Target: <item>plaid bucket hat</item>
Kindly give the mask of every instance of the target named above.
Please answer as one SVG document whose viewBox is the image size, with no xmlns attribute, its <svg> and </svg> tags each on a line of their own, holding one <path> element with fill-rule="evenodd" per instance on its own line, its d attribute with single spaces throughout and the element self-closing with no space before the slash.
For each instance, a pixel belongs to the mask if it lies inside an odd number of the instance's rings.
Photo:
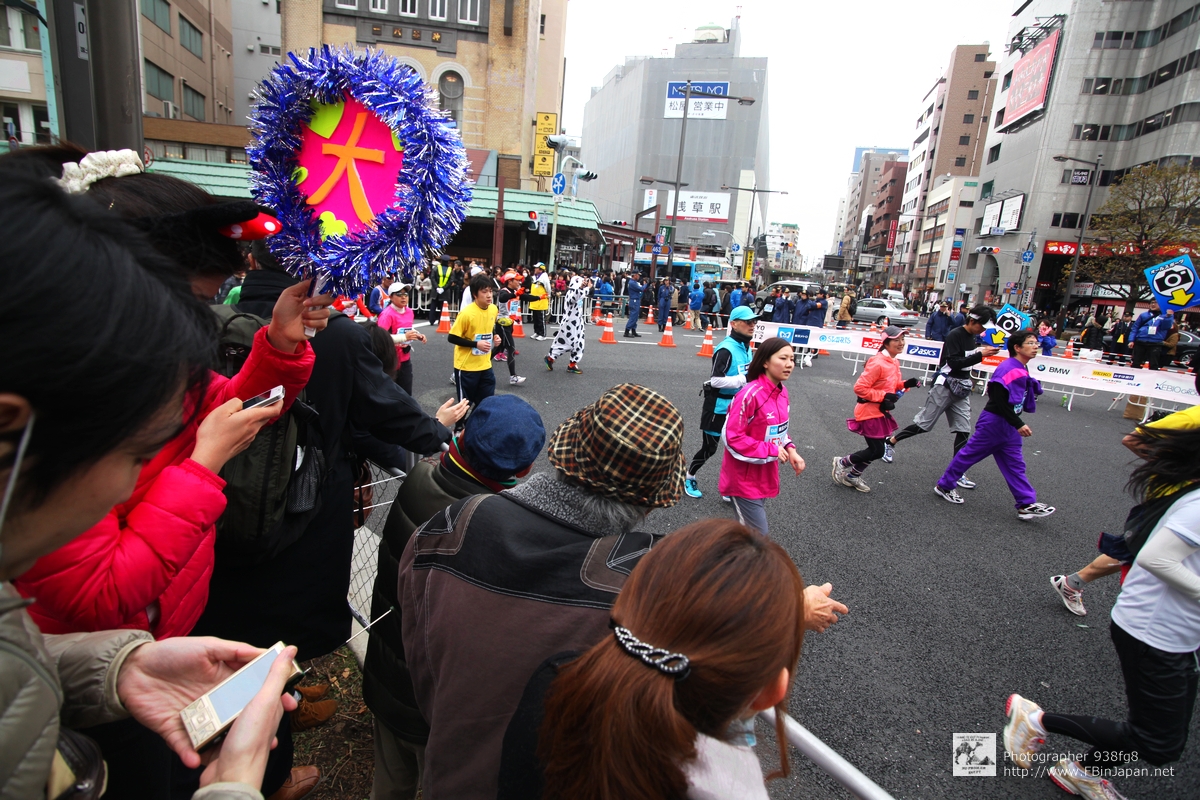
<svg viewBox="0 0 1200 800">
<path fill-rule="evenodd" d="M 596 494 L 634 505 L 662 508 L 674 505 L 681 496 L 684 476 L 683 419 L 672 403 L 653 390 L 634 384 L 621 384 L 607 391 L 594 403 L 581 409 L 557 427 L 549 443 L 549 459 L 552 465 Z"/>
</svg>

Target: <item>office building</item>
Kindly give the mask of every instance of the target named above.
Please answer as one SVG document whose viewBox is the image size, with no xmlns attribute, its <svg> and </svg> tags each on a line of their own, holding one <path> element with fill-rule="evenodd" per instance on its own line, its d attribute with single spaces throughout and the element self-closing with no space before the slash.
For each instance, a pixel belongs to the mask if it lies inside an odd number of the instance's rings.
<svg viewBox="0 0 1200 800">
<path fill-rule="evenodd" d="M 907 161 L 908 151 L 903 149 L 871 147 L 858 147 L 855 151 L 844 200 L 845 212 L 841 217 L 841 230 L 835 232 L 839 248 L 835 253 L 844 257 L 846 266 L 856 270 L 854 280 L 875 282 L 876 259 L 873 255 L 860 260 L 859 256 L 870 233 L 869 227 L 872 215 L 872 203 L 880 183 L 882 171 L 889 162 Z"/>
<path fill-rule="evenodd" d="M 267 77 L 272 69 L 282 61 L 281 16 L 282 0 L 232 0 L 233 76 L 234 93 L 234 123 L 241 125 L 247 125 L 255 87 Z"/>
<path fill-rule="evenodd" d="M 984 149 L 997 83 L 995 76 L 996 62 L 991 60 L 989 43 L 977 45 L 959 45 L 952 50 L 945 70 L 921 97 L 915 117 L 914 138 L 900 212 L 901 216 L 890 274 L 891 287 L 905 290 L 930 291 L 933 274 L 915 264 L 919 241 L 909 235 L 925 212 L 927 195 L 934 185 L 935 180 L 953 176 L 977 176 L 983 164 Z"/>
<path fill-rule="evenodd" d="M 632 57 L 611 69 L 585 105 L 582 135 L 582 159 L 599 178 L 580 187 L 580 196 L 594 201 L 603 220 L 632 220 L 645 209 L 661 206 L 660 224 L 668 225 L 673 207 L 678 209 L 674 243 L 679 250 L 713 243 L 723 248 L 733 240 L 743 247 L 767 227 L 769 193 L 748 190 L 787 189 L 770 183 L 768 124 L 768 59 L 740 55 L 740 30 L 736 18 L 729 27 L 700 26 L 691 42 L 677 44 L 673 58 Z M 734 98 L 753 98 L 751 105 L 709 97 L 693 97 L 689 109 L 677 207 L 672 185 L 676 178 L 684 103 L 682 89 L 688 79 L 697 87 Z M 649 231 L 652 225 L 643 222 L 642 230 Z M 706 237 L 707 230 L 720 232 Z"/>
<path fill-rule="evenodd" d="M 909 164 L 904 161 L 884 161 L 880 169 L 879 178 L 870 199 L 870 219 L 863 243 L 860 264 L 869 255 L 872 273 L 868 281 L 874 288 L 898 288 L 893 285 L 886 285 L 886 278 L 893 263 L 896 239 L 900 216 L 901 199 Z"/>
<path fill-rule="evenodd" d="M 0 5 L 0 120 L 3 124 L 4 139 L 10 143 L 14 140 L 22 146 L 50 142 L 50 127 L 40 39 L 40 22 L 36 17 L 21 10 Z"/>
<path fill-rule="evenodd" d="M 1132 167 L 1149 163 L 1200 163 L 1200 49 L 1200 6 L 1192 0 L 1097 2 L 1093 0 L 1036 0 L 1018 5 L 996 75 L 1001 76 L 968 237 L 966 267 L 957 277 L 973 297 L 998 299 L 1015 295 L 1040 310 L 1060 307 L 1081 226 L 1087 225 L 1084 205 L 1091 189 L 1091 213 L 1104 204 L 1110 185 Z M 1117 304 L 1115 297 L 1090 295 L 1095 288 L 1083 284 L 1070 302 Z M 998 254 L 974 252 L 979 246 L 999 248 Z M 1025 250 L 1033 251 L 1028 265 L 1021 258 Z M 1055 155 L 1079 159 L 1060 163 Z"/>
<path fill-rule="evenodd" d="M 497 177 L 504 179 L 508 188 L 549 189 L 550 172 L 534 164 L 534 154 L 546 133 L 537 134 L 534 121 L 546 114 L 552 133 L 560 129 L 567 0 L 372 0 L 289 0 L 283 4 L 282 39 L 283 51 L 301 51 L 324 44 L 379 48 L 411 67 L 433 88 L 440 103 L 460 129 L 471 161 L 471 176 L 486 185 L 495 185 Z"/>
</svg>

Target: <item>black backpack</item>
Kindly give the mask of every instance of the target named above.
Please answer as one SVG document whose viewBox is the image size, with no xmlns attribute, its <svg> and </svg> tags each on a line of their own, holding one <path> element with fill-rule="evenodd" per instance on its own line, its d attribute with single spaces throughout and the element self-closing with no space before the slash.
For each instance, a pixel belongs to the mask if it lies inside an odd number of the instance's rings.
<svg viewBox="0 0 1200 800">
<path fill-rule="evenodd" d="M 857 311 L 857 302 L 856 298 L 851 298 L 851 300 L 848 311 L 852 317 Z"/>
<path fill-rule="evenodd" d="M 328 471 L 317 411 L 307 403 L 303 391 L 286 413 L 262 429 L 248 448 L 227 462 L 219 474 L 226 482 L 227 508 L 217 522 L 216 550 L 220 556 L 239 564 L 256 564 L 269 560 L 299 539 L 321 506 L 321 493 Z M 237 374 L 248 358 L 256 332 L 270 321 L 238 310 L 234 305 L 211 306 L 219 319 L 219 350 L 216 371 L 227 377 Z"/>
</svg>

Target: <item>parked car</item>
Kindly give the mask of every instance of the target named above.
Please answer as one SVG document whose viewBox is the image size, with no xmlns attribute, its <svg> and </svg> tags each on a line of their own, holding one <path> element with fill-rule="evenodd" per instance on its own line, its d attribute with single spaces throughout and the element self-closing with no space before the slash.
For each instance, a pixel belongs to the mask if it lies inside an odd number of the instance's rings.
<svg viewBox="0 0 1200 800">
<path fill-rule="evenodd" d="M 886 317 L 891 324 L 903 327 L 911 327 L 916 325 L 919 319 L 919 314 L 885 298 L 865 298 L 857 300 L 857 308 L 853 316 L 854 321 L 868 323 L 880 323 Z"/>
<path fill-rule="evenodd" d="M 1187 369 L 1192 362 L 1193 357 L 1200 348 L 1200 335 L 1190 331 L 1181 331 L 1174 359 L 1171 365 Z M 1103 340 L 1103 349 L 1106 354 L 1112 352 L 1113 343 L 1111 334 L 1106 334 Z M 1072 338 L 1078 348 L 1080 343 L 1078 337 Z"/>
</svg>

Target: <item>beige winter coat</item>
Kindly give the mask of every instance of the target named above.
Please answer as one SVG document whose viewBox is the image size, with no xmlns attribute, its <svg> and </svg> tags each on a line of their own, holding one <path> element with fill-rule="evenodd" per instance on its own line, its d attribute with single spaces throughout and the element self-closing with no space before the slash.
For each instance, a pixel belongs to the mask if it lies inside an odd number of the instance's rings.
<svg viewBox="0 0 1200 800">
<path fill-rule="evenodd" d="M 852 318 L 850 310 L 852 299 L 852 295 L 848 293 L 843 296 L 836 318 L 839 321 L 852 321 Z"/>
<path fill-rule="evenodd" d="M 20 597 L 8 583 L 0 583 L 0 798 L 21 800 L 46 797 L 61 723 L 71 728 L 81 728 L 129 717 L 117 695 L 116 678 L 126 657 L 137 647 L 154 639 L 146 631 L 126 630 L 43 636 L 24 609 L 31 602 Z M 209 786 L 193 795 L 198 800 L 261 800 L 261 793 L 245 784 L 224 784 Z"/>
</svg>

